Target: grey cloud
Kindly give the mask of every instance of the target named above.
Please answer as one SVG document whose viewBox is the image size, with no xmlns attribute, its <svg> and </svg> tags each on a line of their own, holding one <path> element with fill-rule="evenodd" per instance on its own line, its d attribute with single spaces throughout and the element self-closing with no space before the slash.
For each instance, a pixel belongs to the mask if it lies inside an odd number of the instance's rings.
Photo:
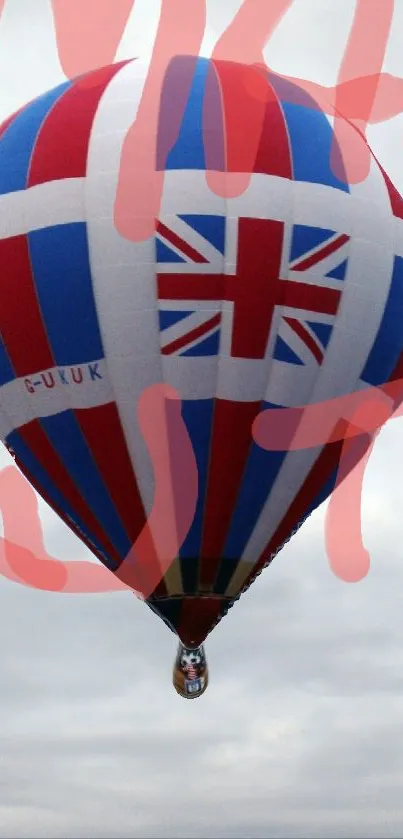
<svg viewBox="0 0 403 839">
<path fill-rule="evenodd" d="M 3 835 L 36 836 L 35 825 L 51 825 L 56 836 L 296 836 L 379 836 L 387 826 L 389 836 L 399 836 L 402 820 L 400 797 L 403 766 L 399 747 L 402 724 L 399 590 L 403 573 L 397 556 L 393 556 L 387 575 L 389 594 L 377 603 L 377 586 L 374 577 L 354 587 L 337 582 L 329 572 L 318 540 L 311 536 L 309 523 L 279 558 L 217 628 L 207 644 L 212 677 L 210 689 L 200 702 L 186 703 L 174 694 L 169 682 L 175 642 L 168 630 L 141 604 L 129 595 L 71 597 L 39 594 L 3 582 L 3 620 L 10 633 L 9 668 L 4 674 L 8 687 L 3 706 L 2 762 L 0 766 L 1 799 L 6 806 L 1 815 Z M 383 629 L 382 644 L 372 624 L 372 615 Z"/>
</svg>

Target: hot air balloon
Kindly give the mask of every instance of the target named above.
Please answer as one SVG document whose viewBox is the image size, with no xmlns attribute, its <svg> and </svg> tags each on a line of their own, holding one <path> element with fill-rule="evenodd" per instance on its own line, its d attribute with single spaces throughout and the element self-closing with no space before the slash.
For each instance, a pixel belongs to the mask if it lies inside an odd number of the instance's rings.
<svg viewBox="0 0 403 839">
<path fill-rule="evenodd" d="M 398 379 L 403 349 L 403 202 L 373 154 L 366 180 L 351 185 L 343 174 L 343 153 L 337 171 L 331 161 L 335 149 L 332 123 L 311 98 L 289 82 L 267 71 L 265 109 L 253 168 L 246 188 L 233 196 L 214 190 L 205 172 L 234 172 L 226 147 L 227 125 L 242 138 L 249 131 L 242 114 L 223 106 L 222 84 L 238 86 L 240 65 L 178 55 L 168 68 L 160 101 L 156 169 L 165 173 L 161 207 L 152 235 L 140 241 L 130 240 L 116 228 L 115 205 L 123 144 L 138 110 L 148 67 L 133 59 L 58 86 L 13 115 L 0 129 L 0 436 L 32 486 L 115 575 L 145 526 L 155 492 L 153 467 L 135 411 L 145 389 L 162 384 L 175 389 L 197 467 L 197 496 L 193 517 L 177 553 L 145 601 L 178 637 L 180 643 L 174 671 L 175 690 L 187 698 L 199 697 L 207 687 L 206 636 L 334 487 L 342 444 L 336 441 L 297 451 L 265 451 L 253 440 L 252 425 L 263 410 L 310 405 Z M 186 79 L 189 83 L 176 137 L 172 135 L 172 117 L 182 98 Z M 367 449 L 369 437 L 358 436 L 352 467 Z"/>
</svg>

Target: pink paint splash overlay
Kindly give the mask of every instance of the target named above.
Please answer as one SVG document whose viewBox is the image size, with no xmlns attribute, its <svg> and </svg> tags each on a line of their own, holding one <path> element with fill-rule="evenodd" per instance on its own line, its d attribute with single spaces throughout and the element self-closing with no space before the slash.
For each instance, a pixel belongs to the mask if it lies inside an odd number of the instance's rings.
<svg viewBox="0 0 403 839">
<path fill-rule="evenodd" d="M 153 385 L 145 390 L 139 399 L 138 420 L 153 465 L 156 487 L 153 507 L 146 524 L 125 560 L 114 574 L 103 566 L 84 561 L 63 562 L 50 557 L 43 543 L 43 532 L 39 516 L 37 496 L 28 482 L 15 467 L 11 466 L 0 471 L 0 507 L 3 519 L 4 537 L 0 541 L 0 573 L 13 581 L 42 590 L 69 593 L 96 593 L 132 589 L 144 600 L 152 593 L 176 557 L 193 521 L 198 495 L 198 477 L 196 461 L 188 433 L 181 414 L 181 401 L 176 391 L 167 385 Z"/>
<path fill-rule="evenodd" d="M 181 413 L 181 401 L 175 389 L 167 385 L 154 385 L 145 390 L 139 400 L 138 412 L 139 424 L 153 464 L 155 479 L 155 492 L 154 505 L 146 525 L 126 558 L 116 573 L 123 582 L 148 597 L 158 584 L 178 554 L 191 526 L 195 513 L 198 495 L 198 470 L 191 441 Z"/>
<path fill-rule="evenodd" d="M 156 166 L 161 96 L 167 71 L 175 56 L 188 53 L 195 57 L 199 53 L 205 30 L 205 0 L 171 0 L 162 4 L 161 15 L 151 61 L 136 119 L 128 132 L 123 145 L 115 205 L 115 225 L 121 235 L 130 240 L 139 241 L 147 239 L 155 234 L 155 224 L 160 212 L 165 175 L 163 166 L 159 171 Z M 177 141 L 193 79 L 194 65 L 189 67 L 186 77 L 182 78 L 179 99 L 171 109 L 169 123 L 166 127 L 164 160 Z"/>
<path fill-rule="evenodd" d="M 331 156 L 331 166 L 339 179 L 357 183 L 367 176 L 370 164 L 370 153 L 364 142 L 368 125 L 390 118 L 403 110 L 403 79 L 381 72 L 394 12 L 394 0 L 357 0 L 353 24 L 341 64 L 337 85 L 331 89 L 308 80 L 279 76 L 299 86 L 290 93 L 290 100 L 301 103 L 306 92 L 313 98 L 312 105 L 335 117 L 335 134 Z M 153 235 L 161 207 L 164 173 L 156 168 L 160 104 L 165 78 L 172 60 L 179 55 L 198 56 L 206 24 L 206 0 L 162 0 L 158 31 L 137 118 L 128 133 L 123 146 L 115 206 L 115 223 L 122 236 L 134 241 L 141 241 Z M 208 170 L 206 176 L 210 188 L 223 198 L 239 195 L 248 187 L 260 139 L 268 94 L 267 71 L 271 72 L 262 53 L 294 0 L 244 0 L 237 14 L 214 48 L 212 59 L 221 85 L 222 106 L 226 121 L 226 165 L 224 173 Z M 68 77 L 112 61 L 136 0 L 52 0 L 55 29 L 62 67 Z M 192 79 L 191 64 L 187 78 L 183 80 L 180 102 L 176 103 L 166 141 L 165 159 L 177 139 Z M 209 108 L 205 107 L 204 120 L 205 144 L 208 145 Z M 249 130 L 240 132 L 239 121 L 233 115 L 241 111 Z M 222 61 L 243 65 L 227 73 Z M 234 85 L 234 71 L 239 75 L 239 85 Z"/>
<path fill-rule="evenodd" d="M 213 51 L 212 59 L 221 88 L 222 110 L 226 141 L 224 173 L 208 168 L 206 175 L 208 186 L 219 196 L 227 199 L 242 195 L 249 186 L 260 142 L 270 91 L 267 82 L 267 68 L 264 61 L 263 51 L 286 12 L 292 4 L 292 0 L 273 0 L 269 3 L 264 0 L 245 0 L 235 18 L 217 43 Z M 209 104 L 207 96 L 204 112 L 204 124 L 205 146 L 208 142 Z M 235 73 L 239 79 L 235 83 Z"/>
<path fill-rule="evenodd" d="M 36 494 L 15 467 L 8 467 L 0 472 L 0 507 L 2 511 L 5 537 L 0 541 L 0 573 L 14 581 L 43 590 L 73 593 L 89 593 L 132 589 L 144 600 L 152 593 L 176 557 L 193 521 L 198 495 L 197 465 L 191 442 L 181 414 L 181 402 L 176 391 L 168 385 L 154 385 L 144 391 L 139 401 L 138 419 L 154 468 L 156 488 L 153 508 L 145 527 L 114 577 L 106 568 L 87 562 L 63 562 L 50 557 L 45 548 Z M 337 576 L 346 582 L 360 581 L 369 571 L 369 556 L 363 545 L 361 529 L 361 496 L 365 471 L 377 434 L 389 419 L 403 416 L 403 404 L 395 407 L 403 398 L 403 378 L 385 385 L 313 405 L 296 408 L 271 409 L 261 412 L 252 425 L 252 438 L 262 448 L 269 451 L 295 451 L 343 440 L 343 445 L 335 487 L 330 498 L 326 519 L 326 548 L 330 567 Z M 357 454 L 357 442 L 363 448 Z"/>
<path fill-rule="evenodd" d="M 330 567 L 336 576 L 346 582 L 356 582 L 364 578 L 369 570 L 369 555 L 363 545 L 361 523 L 361 500 L 364 475 L 378 433 L 388 420 L 403 416 L 403 378 L 386 384 L 379 388 L 372 388 L 314 405 L 288 409 L 271 409 L 261 412 L 254 422 L 252 430 L 253 439 L 262 448 L 268 451 L 295 451 L 343 441 L 342 450 L 335 485 L 330 497 L 326 515 L 325 534 L 326 550 Z"/>
<path fill-rule="evenodd" d="M 338 80 L 335 90 L 334 106 L 336 114 L 331 160 L 334 173 L 340 179 L 346 177 L 347 182 L 351 184 L 359 183 L 367 178 L 370 168 L 371 156 L 368 147 L 363 148 L 362 137 L 366 137 L 368 126 L 372 116 L 382 74 L 383 65 L 391 28 L 394 10 L 394 0 L 357 0 L 353 24 L 339 72 Z M 351 82 L 360 77 L 360 93 L 351 89 Z M 342 151 L 344 167 L 341 172 L 339 147 Z M 390 107 L 393 103 L 385 101 L 386 107 Z M 339 116 L 345 114 L 349 121 Z M 384 93 L 385 99 L 388 100 L 388 93 Z M 359 113 L 354 113 L 359 106 Z"/>
<path fill-rule="evenodd" d="M 171 563 L 190 528 L 197 497 L 197 470 L 191 444 L 180 414 L 180 399 L 171 392 L 158 390 L 139 400 L 139 422 L 153 461 L 156 480 L 154 506 L 144 530 L 121 567 L 118 579 L 103 567 L 83 562 L 63 563 L 49 556 L 45 550 L 35 493 L 13 466 L 0 472 L 0 503 L 3 513 L 5 538 L 1 541 L 0 572 L 27 585 L 53 591 L 108 591 L 130 588 L 147 597 Z M 391 409 L 397 396 L 385 385 L 370 402 L 362 403 L 362 393 L 344 399 L 343 410 L 334 402 L 281 411 L 281 423 L 264 413 L 254 423 L 253 434 L 258 444 L 271 450 L 288 450 L 284 443 L 285 428 L 294 432 L 287 441 L 289 449 L 318 445 L 336 438 L 344 440 L 336 486 L 327 509 L 326 542 L 330 565 L 336 574 L 347 581 L 363 579 L 370 563 L 362 543 L 360 524 L 361 487 L 376 432 L 386 420 L 402 414 Z M 335 87 L 329 88 L 308 80 L 281 76 L 300 87 L 289 95 L 295 102 L 301 102 L 305 92 L 313 98 L 313 106 L 336 118 L 331 164 L 337 177 L 357 183 L 367 176 L 370 158 L 363 143 L 368 125 L 388 119 L 403 111 L 403 79 L 381 72 L 394 11 L 394 0 L 357 0 L 354 20 Z M 206 13 L 205 0 L 162 0 L 159 28 L 137 117 L 124 142 L 115 207 L 115 222 L 120 234 L 137 242 L 153 235 L 161 204 L 164 173 L 156 170 L 160 102 L 168 71 L 177 55 L 198 56 L 205 27 Z M 248 186 L 259 141 L 268 97 L 266 75 L 269 70 L 262 54 L 293 0 L 245 0 L 236 16 L 216 45 L 212 59 L 220 83 L 222 107 L 226 122 L 226 175 L 209 170 L 205 174 L 211 188 L 224 198 L 242 193 Z M 90 71 L 112 62 L 136 0 L 51 0 L 61 64 L 68 78 Z M 192 79 L 192 61 L 166 138 L 165 158 L 177 139 Z M 366 433 L 372 441 L 357 467 L 349 469 L 357 437 Z M 240 63 L 237 102 L 222 61 Z M 240 100 L 248 119 L 248 133 L 240 135 L 238 123 L 230 118 Z M 334 421 L 349 408 L 351 416 L 339 438 L 334 430 Z M 165 449 L 148 432 L 151 415 L 166 440 Z M 206 149 L 210 110 L 204 109 Z M 1 16 L 6 0 L 0 0 Z"/>
<path fill-rule="evenodd" d="M 73 78 L 113 63 L 118 47 L 136 0 L 51 0 L 60 64 L 67 78 Z"/>
<path fill-rule="evenodd" d="M 361 519 L 361 509 L 364 475 L 380 429 L 390 420 L 403 416 L 403 403 L 395 409 L 396 402 L 402 398 L 402 381 L 397 381 L 376 390 L 371 389 L 366 395 L 366 399 L 358 400 L 350 405 L 350 415 L 346 432 L 343 436 L 343 446 L 334 490 L 331 495 L 326 513 L 325 530 L 326 549 L 330 567 L 336 576 L 348 583 L 358 582 L 368 574 L 370 566 L 370 556 L 363 543 Z M 360 437 L 358 441 L 364 451 L 357 451 L 349 432 L 358 430 Z M 360 429 L 367 431 L 366 439 L 361 437 Z M 355 465 L 351 469 L 352 461 Z"/>
<path fill-rule="evenodd" d="M 359 434 L 374 434 L 390 419 L 403 416 L 403 407 L 394 407 L 403 400 L 403 378 L 386 383 L 381 387 L 372 387 L 323 402 L 294 408 L 272 408 L 262 411 L 255 420 L 252 427 L 252 435 L 254 440 L 261 448 L 273 451 L 293 451 L 320 446 L 326 443 L 330 444 L 344 439 L 348 440 L 354 438 Z M 340 431 L 340 418 L 348 420 L 350 425 L 344 430 Z"/>
</svg>

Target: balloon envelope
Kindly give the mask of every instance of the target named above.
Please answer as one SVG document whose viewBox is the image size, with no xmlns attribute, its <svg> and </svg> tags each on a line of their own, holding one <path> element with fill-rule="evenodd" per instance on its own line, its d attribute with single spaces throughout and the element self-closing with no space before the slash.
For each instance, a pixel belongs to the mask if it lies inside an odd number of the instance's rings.
<svg viewBox="0 0 403 839">
<path fill-rule="evenodd" d="M 238 65 L 179 56 L 168 69 L 160 102 L 158 133 L 148 139 L 157 149 L 157 169 L 165 171 L 162 204 L 152 237 L 132 242 L 116 229 L 115 204 L 124 141 L 138 111 L 148 70 L 134 60 L 59 86 L 25 107 L 0 128 L 0 434 L 30 482 L 108 568 L 117 572 L 150 515 L 156 488 L 153 465 L 138 419 L 138 402 L 146 388 L 163 383 L 175 387 L 182 400 L 182 415 L 198 466 L 197 506 L 178 553 L 146 601 L 187 645 L 201 644 L 212 627 L 334 486 L 342 445 L 338 442 L 297 451 L 264 451 L 252 438 L 252 424 L 262 410 L 309 405 L 397 378 L 403 346 L 403 202 L 372 155 L 368 178 L 350 186 L 343 177 L 342 152 L 335 169 L 333 130 L 328 116 L 294 86 L 268 73 L 264 116 L 249 184 L 239 195 L 218 194 L 205 172 L 235 171 L 249 129 L 233 95 L 231 109 L 223 107 L 222 92 L 240 84 Z M 239 149 L 232 161 L 225 144 L 229 124 Z M 363 455 L 370 438 L 356 440 L 351 466 Z"/>
</svg>

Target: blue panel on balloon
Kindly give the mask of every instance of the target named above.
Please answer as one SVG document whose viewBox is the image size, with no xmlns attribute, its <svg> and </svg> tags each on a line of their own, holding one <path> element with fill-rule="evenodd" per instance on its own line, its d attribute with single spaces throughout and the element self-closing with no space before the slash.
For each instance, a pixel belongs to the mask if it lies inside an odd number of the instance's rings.
<svg viewBox="0 0 403 839">
<path fill-rule="evenodd" d="M 392 373 L 403 351 L 403 332 L 402 328 L 403 318 L 403 257 L 395 257 L 391 284 L 381 323 L 374 343 L 361 377 L 367 383 L 374 386 L 384 384 Z"/>
<path fill-rule="evenodd" d="M 104 356 L 93 291 L 88 247 L 86 226 L 83 222 L 46 228 L 31 232 L 29 236 L 29 246 L 34 279 L 39 303 L 54 357 L 57 365 L 73 365 L 101 359 Z"/>
<path fill-rule="evenodd" d="M 203 127 L 203 111 L 205 88 L 210 65 L 207 59 L 198 59 L 195 63 L 194 76 L 177 141 L 167 157 L 165 167 L 161 164 L 161 168 L 168 170 L 180 169 L 201 170 L 205 169 L 205 157 Z M 160 119 L 159 132 L 168 131 L 168 127 L 164 125 L 164 115 Z M 168 82 L 166 86 L 169 89 Z"/>
<path fill-rule="evenodd" d="M 266 451 L 252 441 L 248 459 L 227 539 L 223 553 L 224 557 L 236 559 L 242 556 L 248 541 L 273 486 L 287 452 Z M 274 408 L 278 410 L 278 406 L 274 406 L 267 403 L 262 403 L 262 411 L 267 409 Z"/>
<path fill-rule="evenodd" d="M 183 543 L 180 553 L 182 557 L 195 557 L 199 555 L 201 550 L 204 507 L 207 488 L 207 481 L 214 408 L 214 399 L 207 400 L 189 400 L 183 402 L 182 413 L 192 444 L 196 459 L 198 474 L 198 497 L 196 510 L 193 522 L 188 535 Z"/>
<path fill-rule="evenodd" d="M 226 220 L 225 216 L 193 214 L 178 215 L 184 221 L 197 232 L 215 247 L 218 251 L 224 255 L 225 251 L 226 225 Z"/>
<path fill-rule="evenodd" d="M 86 524 L 66 500 L 60 488 L 54 484 L 47 473 L 45 468 L 41 465 L 34 454 L 22 439 L 18 431 L 14 431 L 9 434 L 7 438 L 7 444 L 14 452 L 37 486 L 50 501 L 54 505 L 65 513 L 77 526 L 85 538 L 90 544 L 94 545 L 101 555 L 106 566 L 112 570 L 116 570 L 116 563 L 108 558 L 102 546 Z"/>
<path fill-rule="evenodd" d="M 15 373 L 9 358 L 4 342 L 0 336 L 0 387 L 5 384 L 15 379 Z"/>
<path fill-rule="evenodd" d="M 294 262 L 302 257 L 306 258 L 308 253 L 328 243 L 335 235 L 335 231 L 306 225 L 296 224 L 293 227 L 290 254 L 290 260 Z"/>
<path fill-rule="evenodd" d="M 102 525 L 115 548 L 123 558 L 128 554 L 131 544 L 111 498 L 96 465 L 73 411 L 67 411 L 57 415 L 43 418 L 40 422 L 59 457 L 93 513 Z"/>
<path fill-rule="evenodd" d="M 345 192 L 350 192 L 340 150 L 336 143 L 333 129 L 325 113 L 321 111 L 317 103 L 307 92 L 280 76 L 270 74 L 270 81 L 280 98 L 287 125 L 292 150 L 293 176 L 295 180 L 326 185 Z"/>
</svg>

